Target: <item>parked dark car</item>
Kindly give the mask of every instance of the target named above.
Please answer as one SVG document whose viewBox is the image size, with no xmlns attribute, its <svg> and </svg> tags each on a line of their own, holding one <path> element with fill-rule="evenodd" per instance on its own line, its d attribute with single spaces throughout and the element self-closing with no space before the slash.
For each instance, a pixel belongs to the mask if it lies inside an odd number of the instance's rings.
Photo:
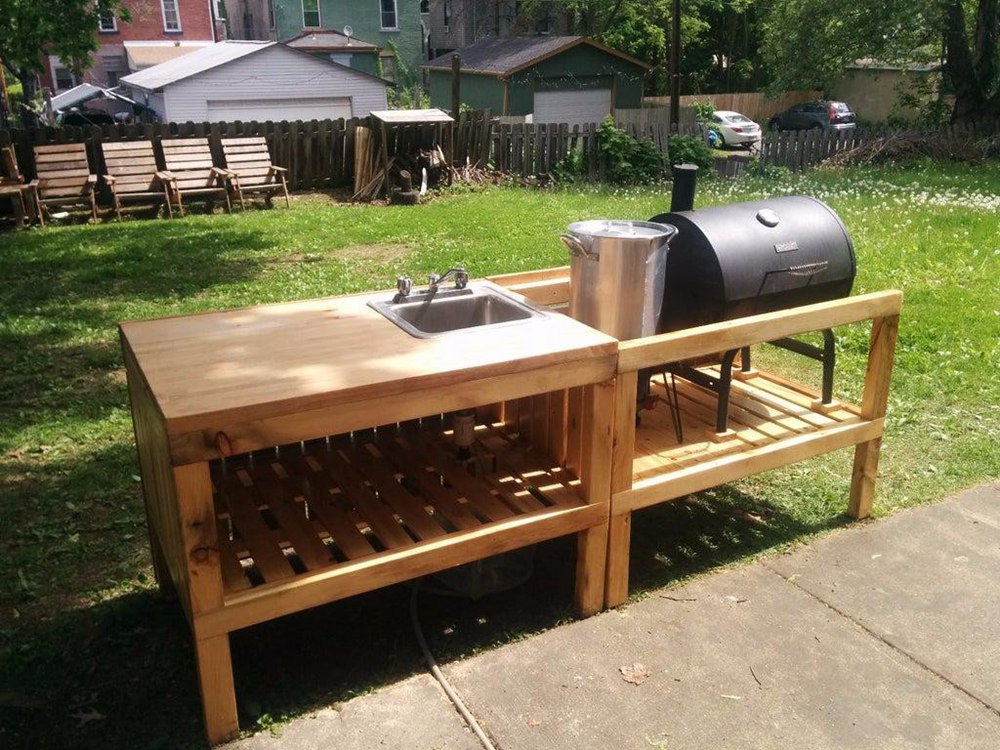
<svg viewBox="0 0 1000 750">
<path fill-rule="evenodd" d="M 771 118 L 768 123 L 769 129 L 774 130 L 805 130 L 812 129 L 843 130 L 856 128 L 855 114 L 848 104 L 844 102 L 821 100 L 797 104 Z"/>
<path fill-rule="evenodd" d="M 106 125 L 115 124 L 115 119 L 110 115 L 105 112 L 88 110 L 80 110 L 75 108 L 57 115 L 57 124 L 64 126 L 71 126 Z"/>
</svg>

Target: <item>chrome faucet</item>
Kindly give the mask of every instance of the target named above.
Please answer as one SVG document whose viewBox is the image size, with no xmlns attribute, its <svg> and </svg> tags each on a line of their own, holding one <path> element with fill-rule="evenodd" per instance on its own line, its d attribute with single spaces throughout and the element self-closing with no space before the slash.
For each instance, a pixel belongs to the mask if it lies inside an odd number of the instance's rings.
<svg viewBox="0 0 1000 750">
<path fill-rule="evenodd" d="M 442 275 L 431 273 L 428 280 L 429 286 L 425 293 L 432 294 L 437 292 L 439 285 L 451 276 L 453 276 L 456 290 L 465 288 L 469 281 L 469 276 L 467 271 L 459 266 L 448 270 Z"/>
<path fill-rule="evenodd" d="M 396 283 L 397 293 L 394 298 L 393 301 L 398 303 L 409 296 L 412 288 L 412 280 L 407 276 L 397 277 Z"/>
</svg>

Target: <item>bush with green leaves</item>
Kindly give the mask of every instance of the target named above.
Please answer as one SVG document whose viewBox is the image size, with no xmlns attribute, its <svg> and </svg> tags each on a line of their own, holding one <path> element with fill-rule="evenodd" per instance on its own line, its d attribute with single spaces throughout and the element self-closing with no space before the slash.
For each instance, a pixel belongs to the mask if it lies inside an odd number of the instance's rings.
<svg viewBox="0 0 1000 750">
<path fill-rule="evenodd" d="M 587 169 L 587 161 L 584 149 L 579 147 L 572 150 L 551 168 L 550 172 L 552 177 L 558 182 L 575 182 L 581 179 L 585 176 Z"/>
<path fill-rule="evenodd" d="M 651 141 L 634 138 L 616 126 L 613 118 L 609 114 L 597 129 L 598 150 L 605 167 L 605 179 L 609 182 L 620 184 L 646 184 L 663 179 L 665 175 L 666 162 L 664 156 Z"/>
<path fill-rule="evenodd" d="M 710 149 L 702 138 L 695 136 L 678 134 L 670 136 L 668 144 L 668 159 L 671 166 L 683 163 L 695 164 L 705 173 L 710 172 L 712 165 L 712 155 Z"/>
</svg>

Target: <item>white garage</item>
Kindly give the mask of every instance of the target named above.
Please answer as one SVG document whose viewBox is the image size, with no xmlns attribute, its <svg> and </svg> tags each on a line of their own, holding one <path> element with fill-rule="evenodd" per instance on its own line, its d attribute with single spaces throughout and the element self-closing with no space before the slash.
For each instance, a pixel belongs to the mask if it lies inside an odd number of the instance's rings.
<svg viewBox="0 0 1000 750">
<path fill-rule="evenodd" d="M 136 100 L 154 109 L 162 122 L 321 120 L 367 116 L 373 110 L 387 110 L 386 89 L 387 81 L 367 73 L 273 42 L 231 40 L 210 45 L 202 49 L 124 77 L 120 81 Z"/>
<path fill-rule="evenodd" d="M 601 88 L 597 89 L 586 89 L 535 91 L 534 98 L 532 121 L 539 124 L 554 123 L 565 123 L 571 126 L 575 124 L 600 123 L 612 110 L 612 92 L 610 88 Z"/>
<path fill-rule="evenodd" d="M 281 111 L 281 120 L 320 120 L 352 117 L 352 103 L 350 97 L 318 97 L 296 99 L 292 101 L 278 99 L 248 100 L 234 100 L 228 99 L 207 101 L 207 118 L 209 122 L 226 121 L 263 121 L 276 119 L 271 114 Z"/>
</svg>

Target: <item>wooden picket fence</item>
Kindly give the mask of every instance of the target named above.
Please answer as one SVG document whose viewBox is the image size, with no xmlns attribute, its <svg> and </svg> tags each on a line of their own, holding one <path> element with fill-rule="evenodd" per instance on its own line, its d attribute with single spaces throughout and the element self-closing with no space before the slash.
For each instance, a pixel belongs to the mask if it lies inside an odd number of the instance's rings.
<svg viewBox="0 0 1000 750">
<path fill-rule="evenodd" d="M 368 118 L 319 121 L 140 124 L 10 130 L 0 130 L 0 145 L 13 144 L 23 173 L 30 179 L 35 174 L 32 146 L 53 143 L 85 142 L 95 171 L 103 171 L 101 142 L 207 137 L 216 149 L 222 137 L 265 136 L 275 164 L 288 168 L 289 186 L 294 190 L 329 189 L 352 184 L 355 161 L 355 126 L 373 124 Z M 453 164 L 525 176 L 546 174 L 575 150 L 582 151 L 590 180 L 603 178 L 602 162 L 598 155 L 597 123 L 583 125 L 502 123 L 485 111 L 463 113 L 443 136 L 437 125 L 394 124 L 389 132 L 389 152 L 409 153 L 417 146 L 425 147 L 437 139 Z M 756 157 L 765 163 L 786 166 L 796 171 L 806 169 L 841 151 L 852 149 L 891 132 L 887 129 L 856 129 L 842 132 L 810 131 L 765 133 Z M 650 141 L 666 155 L 672 135 L 668 123 L 650 120 L 619 122 L 619 126 L 635 137 Z M 958 139 L 1000 133 L 1000 122 L 993 120 L 946 128 L 945 132 Z M 683 134 L 704 135 L 698 125 L 681 127 Z M 739 173 L 727 168 L 725 174 Z"/>
</svg>

